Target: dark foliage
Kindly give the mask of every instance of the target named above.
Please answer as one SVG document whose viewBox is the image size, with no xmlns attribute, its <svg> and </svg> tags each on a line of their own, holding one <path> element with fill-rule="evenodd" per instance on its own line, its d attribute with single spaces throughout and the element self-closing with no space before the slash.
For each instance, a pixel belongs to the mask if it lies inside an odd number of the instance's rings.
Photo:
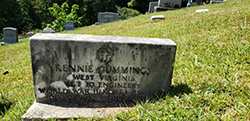
<svg viewBox="0 0 250 121">
<path fill-rule="evenodd" d="M 64 2 L 67 2 L 70 8 L 68 9 L 71 10 L 71 5 L 75 4 L 79 5 L 79 9 L 77 12 L 78 16 L 83 18 L 81 20 L 82 26 L 85 26 L 93 24 L 97 21 L 98 12 L 116 12 L 118 11 L 116 6 L 119 6 L 123 12 L 133 11 L 133 15 L 127 15 L 130 16 L 137 15 L 133 9 L 139 11 L 140 13 L 144 13 L 148 10 L 149 2 L 155 1 L 157 0 L 1 0 L 0 5 L 0 37 L 2 37 L 3 29 L 5 27 L 13 27 L 18 29 L 19 34 L 27 32 L 32 30 L 45 28 L 47 24 L 51 24 L 55 19 L 50 13 L 48 8 L 53 6 L 53 3 L 57 3 L 60 7 Z M 183 0 L 182 7 L 186 6 L 187 0 Z M 127 9 L 123 7 L 128 7 L 128 4 L 132 9 Z M 122 17 L 126 16 L 124 13 Z"/>
</svg>

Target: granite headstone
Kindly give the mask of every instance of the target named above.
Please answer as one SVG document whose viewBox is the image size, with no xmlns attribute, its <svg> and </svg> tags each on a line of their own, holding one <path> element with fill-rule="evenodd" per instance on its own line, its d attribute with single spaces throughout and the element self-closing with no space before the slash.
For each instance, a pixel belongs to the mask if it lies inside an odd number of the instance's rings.
<svg viewBox="0 0 250 121">
<path fill-rule="evenodd" d="M 124 37 L 103 36 L 85 35 L 61 34 L 40 34 L 33 35 L 30 39 L 30 43 L 33 77 L 36 103 L 69 107 L 73 106 L 90 107 L 115 107 L 124 104 L 128 104 L 135 100 L 144 99 L 151 96 L 160 91 L 168 91 L 170 88 L 176 50 L 176 44 L 172 41 L 168 39 L 148 38 Z M 27 119 L 27 115 L 34 116 L 29 113 L 23 117 Z M 44 113 L 51 114 L 45 111 Z"/>
<path fill-rule="evenodd" d="M 66 21 L 65 24 L 65 31 L 70 31 L 75 29 L 74 22 L 72 21 Z"/>
<path fill-rule="evenodd" d="M 103 23 L 107 23 L 111 22 L 116 21 L 120 18 L 119 17 L 118 13 L 108 12 L 99 12 L 98 15 L 98 22 L 96 22 L 100 24 Z"/>
<path fill-rule="evenodd" d="M 18 41 L 18 32 L 16 28 L 9 27 L 5 27 L 4 29 L 3 27 L 3 41 L 2 45 L 7 44 L 11 44 L 19 42 Z"/>
<path fill-rule="evenodd" d="M 154 7 L 158 5 L 158 2 L 150 2 L 149 4 L 149 8 L 147 14 L 149 13 L 153 13 L 154 11 Z"/>
<path fill-rule="evenodd" d="M 164 7 L 168 7 L 177 8 L 181 8 L 181 6 L 182 0 L 159 0 L 158 3 L 159 6 Z"/>
<path fill-rule="evenodd" d="M 155 6 L 154 9 L 155 12 L 161 11 L 170 10 L 180 9 L 181 7 L 182 0 L 159 0 L 158 2 L 158 6 Z"/>
</svg>

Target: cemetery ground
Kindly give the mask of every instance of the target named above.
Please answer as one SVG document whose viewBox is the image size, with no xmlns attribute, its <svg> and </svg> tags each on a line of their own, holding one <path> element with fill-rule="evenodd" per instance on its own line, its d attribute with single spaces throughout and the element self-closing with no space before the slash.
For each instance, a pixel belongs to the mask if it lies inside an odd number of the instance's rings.
<svg viewBox="0 0 250 121">
<path fill-rule="evenodd" d="M 162 12 L 139 16 L 131 19 L 94 26 L 79 28 L 73 31 L 63 32 L 61 33 L 102 35 L 138 37 L 163 38 L 167 38 L 173 40 L 177 45 L 177 50 L 174 68 L 171 90 L 165 94 L 157 94 L 149 100 L 137 101 L 134 106 L 127 112 L 123 112 L 116 115 L 104 118 L 95 117 L 81 120 L 249 120 L 250 118 L 250 0 L 227 0 L 227 3 L 213 4 L 200 6 L 171 11 Z M 2 46 L 0 48 L 0 109 L 0 120 L 21 120 L 21 116 L 25 113 L 34 101 L 34 95 L 30 55 L 29 44 L 29 38 L 19 39 L 19 43 Z M 151 15 L 164 15 L 166 19 L 162 20 L 150 21 Z M 195 13 L 196 9 L 209 9 L 209 12 Z"/>
</svg>

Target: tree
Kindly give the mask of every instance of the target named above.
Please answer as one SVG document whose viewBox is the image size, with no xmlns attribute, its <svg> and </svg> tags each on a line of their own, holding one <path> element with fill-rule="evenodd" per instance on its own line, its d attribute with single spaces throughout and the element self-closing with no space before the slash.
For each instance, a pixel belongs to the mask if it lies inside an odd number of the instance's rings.
<svg viewBox="0 0 250 121">
<path fill-rule="evenodd" d="M 59 6 L 63 5 L 64 1 L 68 3 L 68 8 L 67 6 L 68 11 L 66 13 L 67 15 L 75 20 L 76 20 L 77 16 L 79 21 L 75 22 L 77 26 L 83 26 L 90 25 L 96 22 L 97 21 L 98 13 L 101 12 L 117 12 L 117 10 L 116 6 L 118 6 L 122 8 L 127 7 L 127 3 L 131 0 L 1 0 L 0 5 L 0 36 L 2 36 L 2 28 L 6 27 L 8 26 L 17 28 L 19 33 L 21 33 L 36 29 L 41 29 L 47 26 L 48 23 L 52 23 L 56 18 L 56 17 L 51 15 L 48 8 L 53 6 L 53 3 L 55 3 Z M 79 5 L 77 6 L 79 7 L 74 6 L 72 14 L 70 14 L 73 6 L 75 4 Z M 143 8 L 148 9 L 144 5 Z M 79 18 L 83 18 L 84 19 L 79 19 Z"/>
<path fill-rule="evenodd" d="M 2 36 L 3 31 L 2 31 L 4 27 L 13 27 L 18 29 L 19 33 L 25 29 L 21 26 L 23 26 L 23 21 L 22 23 L 23 19 L 22 14 L 20 10 L 20 7 L 17 1 L 15 0 L 1 0 L 0 5 L 0 36 Z"/>
<path fill-rule="evenodd" d="M 22 23 L 22 31 L 25 32 L 29 31 L 33 29 L 46 27 L 46 25 L 47 23 L 52 21 L 52 18 L 50 14 L 49 13 L 48 8 L 51 4 L 52 6 L 51 0 L 18 0 L 18 2 L 21 14 L 20 14 L 22 18 L 22 21 L 18 21 Z"/>
<path fill-rule="evenodd" d="M 149 4 L 149 2 L 153 2 L 158 0 L 130 0 L 132 1 L 128 2 L 128 6 L 134 9 L 140 11 L 138 12 L 144 13 L 148 10 Z M 187 0 L 182 0 L 182 6 L 180 7 L 186 7 L 187 3 Z"/>
<path fill-rule="evenodd" d="M 144 13 L 148 10 L 149 4 L 149 2 L 158 1 L 156 0 L 130 0 L 132 1 L 128 2 L 128 6 L 134 9 L 139 11 L 140 13 Z"/>
<path fill-rule="evenodd" d="M 52 16 L 54 16 L 56 18 L 52 23 L 52 25 L 48 24 L 48 27 L 52 27 L 55 31 L 61 31 L 65 29 L 65 22 L 70 20 L 75 22 L 75 26 L 81 26 L 81 21 L 80 23 L 81 17 L 78 17 L 77 12 L 78 9 L 79 11 L 79 6 L 76 4 L 73 5 L 69 14 L 69 8 L 68 3 L 64 2 L 61 6 L 61 7 L 56 3 L 53 4 L 53 7 L 50 7 L 49 10 Z"/>
<path fill-rule="evenodd" d="M 31 16 L 32 20 L 34 20 L 34 26 L 32 27 L 37 28 L 43 28 L 47 26 L 47 23 L 51 23 L 53 19 L 53 18 L 49 12 L 48 8 L 51 6 L 52 6 L 52 1 L 50 0 L 32 0 L 31 4 L 32 4 L 34 11 L 34 16 Z"/>
</svg>

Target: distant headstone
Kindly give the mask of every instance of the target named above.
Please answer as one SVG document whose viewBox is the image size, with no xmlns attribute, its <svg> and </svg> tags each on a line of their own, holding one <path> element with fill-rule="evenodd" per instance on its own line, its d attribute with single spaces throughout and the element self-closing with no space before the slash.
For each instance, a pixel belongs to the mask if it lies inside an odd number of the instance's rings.
<svg viewBox="0 0 250 121">
<path fill-rule="evenodd" d="M 162 15 L 154 15 L 156 16 L 152 16 L 151 19 L 153 21 L 157 19 L 164 19 L 166 18 Z"/>
<path fill-rule="evenodd" d="M 3 27 L 3 41 L 2 45 L 9 44 L 17 43 L 18 41 L 18 32 L 16 28 L 9 27 L 5 27 L 4 29 Z"/>
<path fill-rule="evenodd" d="M 65 24 L 65 31 L 70 31 L 75 29 L 74 22 L 72 21 L 66 21 Z"/>
<path fill-rule="evenodd" d="M 158 3 L 159 6 L 166 7 L 178 8 L 182 8 L 181 7 L 182 0 L 159 0 Z"/>
<path fill-rule="evenodd" d="M 116 21 L 120 18 L 119 17 L 118 13 L 108 12 L 101 12 L 99 13 L 98 14 L 98 22 L 96 22 L 96 25 L 103 23 L 107 23 L 111 22 Z"/>
<path fill-rule="evenodd" d="M 197 8 L 196 13 L 203 12 L 209 12 L 209 9 L 198 9 Z"/>
<path fill-rule="evenodd" d="M 147 14 L 149 13 L 153 13 L 154 11 L 154 7 L 158 5 L 158 2 L 150 2 L 149 4 L 149 8 Z"/>
<path fill-rule="evenodd" d="M 108 113 L 110 110 L 117 109 L 125 103 L 129 105 L 132 101 L 146 98 L 152 96 L 157 92 L 162 91 L 168 91 L 170 88 L 176 49 L 176 44 L 172 41 L 168 39 L 148 38 L 122 37 L 102 36 L 84 35 L 62 34 L 40 34 L 33 35 L 30 39 L 30 45 L 33 75 L 34 86 L 36 102 L 23 117 L 24 119 L 41 116 L 53 118 L 54 117 L 61 118 L 61 116 L 70 118 L 74 117 L 103 116 L 103 113 Z M 42 108 L 40 103 L 48 104 Z M 49 109 L 48 107 L 53 107 L 53 109 Z M 40 113 L 36 113 L 38 109 Z M 53 110 L 58 109 L 57 112 Z"/>
<path fill-rule="evenodd" d="M 210 0 L 211 5 L 213 3 L 223 3 L 225 1 L 223 0 Z"/>
<path fill-rule="evenodd" d="M 195 0 L 195 3 L 198 5 L 203 5 L 203 0 Z M 193 3 L 194 3 L 194 2 L 193 1 Z"/>
<path fill-rule="evenodd" d="M 158 11 L 173 10 L 181 8 L 181 6 L 182 0 L 159 0 L 158 2 L 158 6 L 157 6 L 154 8 L 156 12 Z"/>
<path fill-rule="evenodd" d="M 43 31 L 43 33 L 54 33 L 55 31 L 51 28 L 44 28 Z"/>
<path fill-rule="evenodd" d="M 26 33 L 26 36 L 29 37 L 34 35 L 34 32 L 30 32 Z"/>
</svg>

